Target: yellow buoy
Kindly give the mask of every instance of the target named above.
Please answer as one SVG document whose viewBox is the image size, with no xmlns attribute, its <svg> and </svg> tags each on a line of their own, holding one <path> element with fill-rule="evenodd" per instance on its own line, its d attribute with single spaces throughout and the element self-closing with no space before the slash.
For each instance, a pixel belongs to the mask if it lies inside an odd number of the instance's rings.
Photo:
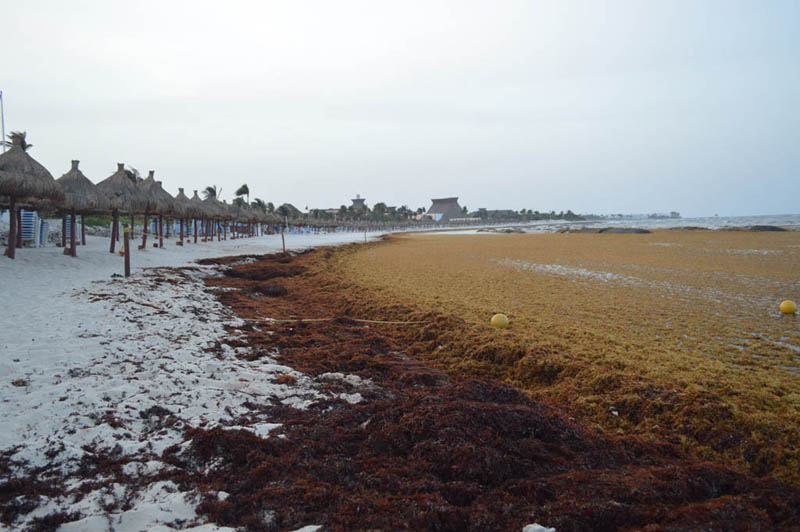
<svg viewBox="0 0 800 532">
<path fill-rule="evenodd" d="M 499 313 L 492 316 L 491 321 L 491 327 L 504 329 L 509 327 L 509 321 L 508 317 L 504 314 Z"/>
<path fill-rule="evenodd" d="M 784 314 L 797 314 L 797 304 L 793 301 L 789 300 L 785 300 L 780 303 L 779 310 Z"/>
</svg>

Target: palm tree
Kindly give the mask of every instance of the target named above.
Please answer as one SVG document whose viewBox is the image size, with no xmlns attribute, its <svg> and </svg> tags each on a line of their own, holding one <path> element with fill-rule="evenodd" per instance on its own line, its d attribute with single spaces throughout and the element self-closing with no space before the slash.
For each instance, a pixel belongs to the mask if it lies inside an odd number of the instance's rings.
<svg viewBox="0 0 800 532">
<path fill-rule="evenodd" d="M 202 195 L 203 193 L 205 199 L 206 199 L 210 198 L 208 197 L 217 198 L 218 194 L 218 191 L 216 185 L 211 185 L 213 186 L 208 186 L 202 191 Z"/>
<path fill-rule="evenodd" d="M 267 205 L 263 200 L 259 198 L 255 198 L 251 205 L 259 210 L 264 213 L 268 212 L 267 209 Z"/>
<path fill-rule="evenodd" d="M 383 218 L 387 211 L 387 207 L 385 203 L 379 202 L 374 205 L 372 210 L 375 217 L 379 219 Z"/>
<path fill-rule="evenodd" d="M 131 166 L 127 166 L 129 168 L 125 169 L 125 173 L 132 182 L 137 183 L 142 180 L 140 172 L 135 168 Z"/>
<path fill-rule="evenodd" d="M 10 148 L 13 146 L 14 140 L 19 140 L 20 146 L 24 152 L 28 152 L 26 151 L 34 145 L 27 143 L 26 139 L 27 131 L 13 131 L 8 134 L 10 140 L 4 140 L 0 139 L 0 145 Z"/>
<path fill-rule="evenodd" d="M 273 203 L 272 202 L 268 202 L 266 206 L 267 210 L 267 212 L 272 213 L 275 211 L 275 208 Z"/>
<path fill-rule="evenodd" d="M 235 192 L 236 197 L 237 196 L 247 196 L 247 203 L 249 203 L 249 188 L 247 184 L 244 184 L 238 188 Z"/>
</svg>

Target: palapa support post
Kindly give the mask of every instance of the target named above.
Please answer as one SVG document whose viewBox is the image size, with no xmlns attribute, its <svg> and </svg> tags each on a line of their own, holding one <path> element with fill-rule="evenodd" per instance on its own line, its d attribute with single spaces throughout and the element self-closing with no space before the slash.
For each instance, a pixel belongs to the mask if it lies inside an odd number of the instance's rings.
<svg viewBox="0 0 800 532">
<path fill-rule="evenodd" d="M 4 255 L 11 259 L 15 259 L 15 247 L 16 235 L 18 230 L 16 222 L 16 198 L 13 196 L 10 197 L 10 224 L 7 247 Z"/>
<path fill-rule="evenodd" d="M 61 244 L 62 248 L 66 249 L 66 232 L 67 216 L 66 212 L 62 212 Z"/>
<path fill-rule="evenodd" d="M 109 251 L 113 254 L 115 251 L 115 244 L 118 237 L 118 213 L 116 210 L 112 212 L 112 218 L 111 239 Z"/>
<path fill-rule="evenodd" d="M 16 218 L 17 223 L 16 242 L 16 248 L 22 248 L 22 209 L 17 209 Z"/>
<path fill-rule="evenodd" d="M 179 219 L 179 231 L 180 237 L 179 235 L 179 240 L 177 243 L 178 246 L 183 246 L 184 234 L 184 221 L 183 219 Z"/>
<path fill-rule="evenodd" d="M 125 278 L 130 277 L 130 229 L 126 226 L 123 231 L 124 235 L 123 243 L 124 253 L 124 274 Z"/>
<path fill-rule="evenodd" d="M 71 214 L 70 240 L 71 246 L 70 253 L 71 257 L 76 258 L 77 256 L 77 248 L 76 235 L 77 231 L 76 226 L 76 214 L 74 209 L 72 209 Z"/>
<path fill-rule="evenodd" d="M 147 211 L 144 215 L 143 230 L 142 239 L 142 243 L 139 248 L 140 249 L 146 249 L 146 243 L 148 231 L 148 214 Z"/>
<path fill-rule="evenodd" d="M 285 234 L 283 230 L 281 233 L 282 238 L 283 252 L 284 256 L 286 253 Z"/>
<path fill-rule="evenodd" d="M 86 228 L 85 220 L 85 216 L 82 212 L 81 217 L 81 245 L 86 246 L 86 235 L 85 226 Z"/>
<path fill-rule="evenodd" d="M 159 248 L 163 248 L 163 215 L 159 214 L 158 224 L 159 228 Z"/>
<path fill-rule="evenodd" d="M 132 213 L 130 216 L 130 229 L 129 227 L 130 233 L 130 237 L 129 235 L 130 240 L 136 239 L 135 238 L 135 221 L 134 216 Z"/>
<path fill-rule="evenodd" d="M 196 244 L 198 241 L 198 228 L 197 219 L 194 219 L 194 243 Z"/>
</svg>

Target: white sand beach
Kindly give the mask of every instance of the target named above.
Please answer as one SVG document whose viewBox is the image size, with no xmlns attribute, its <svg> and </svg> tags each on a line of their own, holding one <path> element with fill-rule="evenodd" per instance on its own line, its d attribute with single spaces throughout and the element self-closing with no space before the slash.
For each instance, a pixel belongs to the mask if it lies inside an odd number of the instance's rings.
<svg viewBox="0 0 800 532">
<path fill-rule="evenodd" d="M 246 362 L 235 357 L 245 348 L 234 348 L 226 343 L 241 323 L 205 289 L 201 277 L 217 274 L 217 267 L 203 266 L 178 272 L 163 268 L 189 266 L 198 258 L 278 252 L 281 248 L 280 234 L 255 238 L 175 246 L 171 241 L 162 249 L 153 248 L 132 253 L 132 278 L 122 278 L 123 259 L 108 252 L 108 239 L 90 236 L 75 258 L 64 256 L 60 248 L 20 249 L 16 260 L 0 260 L 3 325 L 0 334 L 0 452 L 10 462 L 13 475 L 23 478 L 35 472 L 39 481 L 65 482 L 59 496 L 19 502 L 27 508 L 9 530 L 25 529 L 33 519 L 58 512 L 79 513 L 79 520 L 60 526 L 63 531 L 117 531 L 185 529 L 206 532 L 228 530 L 196 519 L 196 494 L 182 493 L 172 481 L 141 482 L 169 466 L 159 461 L 163 449 L 181 442 L 185 428 L 227 425 L 246 413 L 251 421 L 245 428 L 265 437 L 275 425 L 242 405 L 248 401 L 275 402 L 302 408 L 324 396 L 315 380 L 271 361 Z M 98 453 L 131 458 L 120 477 L 86 479 L 80 465 Z M 288 235 L 289 250 L 364 241 L 364 233 L 336 233 L 321 235 Z M 277 377 L 290 374 L 297 383 L 278 384 Z M 361 397 L 355 392 L 342 399 L 356 403 Z"/>
</svg>

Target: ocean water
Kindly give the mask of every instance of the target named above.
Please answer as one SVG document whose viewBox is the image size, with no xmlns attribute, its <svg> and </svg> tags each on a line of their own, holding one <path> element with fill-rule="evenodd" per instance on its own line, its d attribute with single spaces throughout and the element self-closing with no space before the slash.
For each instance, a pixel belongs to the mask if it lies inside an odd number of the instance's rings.
<svg viewBox="0 0 800 532">
<path fill-rule="evenodd" d="M 494 234 L 510 228 L 530 233 L 539 233 L 556 232 L 568 229 L 611 227 L 617 227 L 651 229 L 666 229 L 680 227 L 697 227 L 712 230 L 759 225 L 772 225 L 800 231 L 800 214 L 789 214 L 785 215 L 772 215 L 729 217 L 707 217 L 667 219 L 650 219 L 646 218 L 614 219 L 569 222 L 561 220 L 537 221 L 524 224 L 507 224 L 482 226 L 466 228 L 442 226 L 443 232 L 434 234 L 450 235 L 455 234 L 465 235 L 474 234 Z"/>
<path fill-rule="evenodd" d="M 567 229 L 577 229 L 583 227 L 618 227 L 652 229 L 666 229 L 680 227 L 698 227 L 712 230 L 759 225 L 781 226 L 793 230 L 800 230 L 800 214 L 788 214 L 786 215 L 776 215 L 725 217 L 717 216 L 713 217 L 654 219 L 645 218 L 627 219 L 613 219 L 571 222 L 559 221 L 533 222 L 521 227 L 527 232 L 552 232 Z"/>
<path fill-rule="evenodd" d="M 743 227 L 755 225 L 767 225 L 782 226 L 795 229 L 800 229 L 800 214 L 747 216 L 735 217 L 703 217 L 697 218 L 653 219 L 605 220 L 591 223 L 592 226 L 625 227 L 635 227 L 653 229 L 662 229 L 688 226 L 712 229 L 721 229 L 731 227 Z"/>
</svg>

